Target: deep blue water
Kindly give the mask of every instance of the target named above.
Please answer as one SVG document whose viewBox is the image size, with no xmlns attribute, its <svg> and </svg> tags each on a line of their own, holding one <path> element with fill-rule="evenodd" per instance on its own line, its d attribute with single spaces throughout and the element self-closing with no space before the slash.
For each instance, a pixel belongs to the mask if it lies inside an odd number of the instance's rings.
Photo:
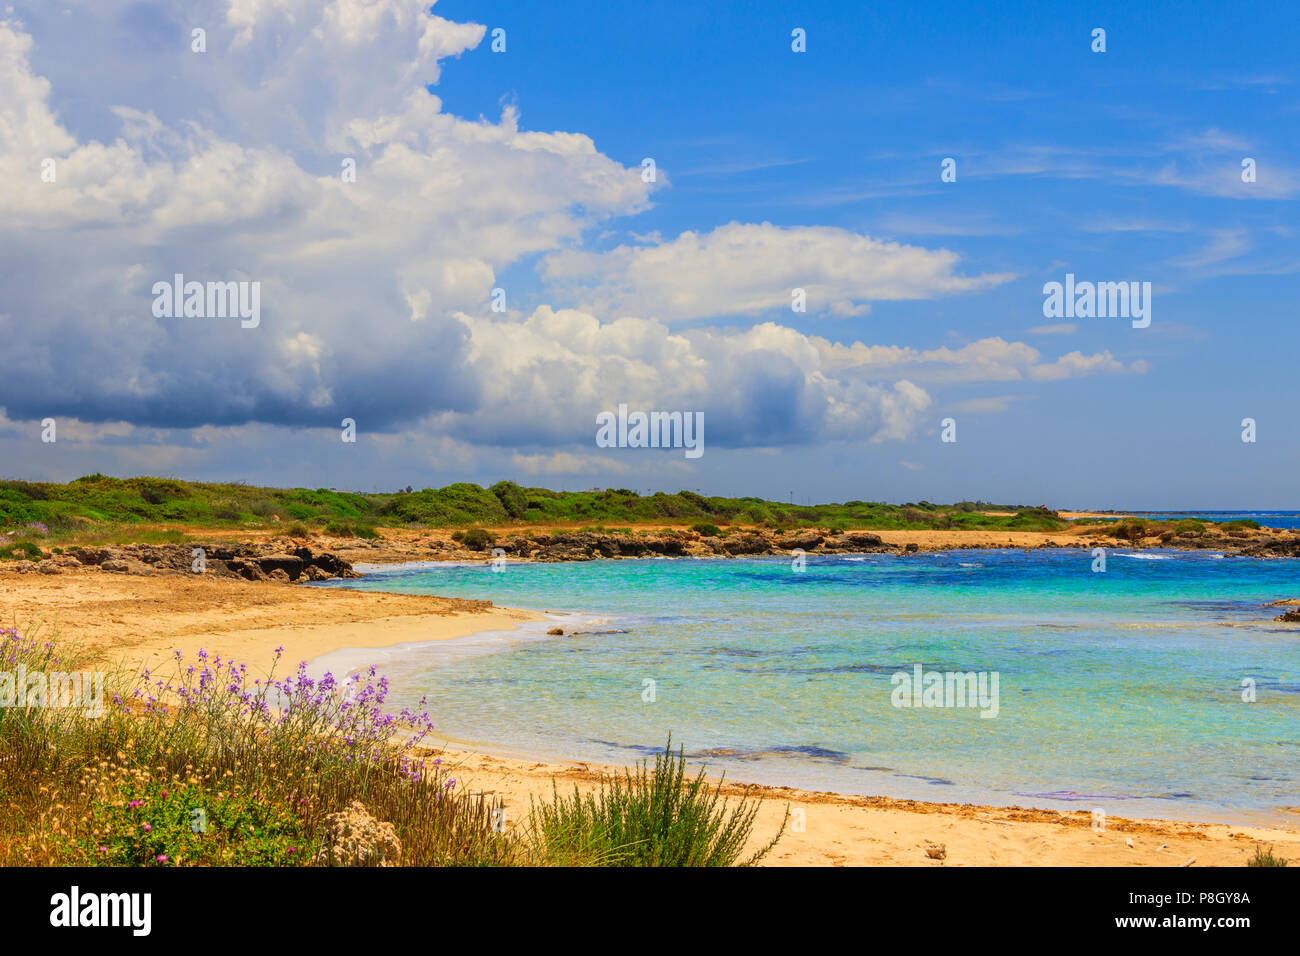
<svg viewBox="0 0 1300 956">
<path fill-rule="evenodd" d="M 1264 527 L 1280 529 L 1300 529 L 1300 513 L 1290 511 L 1236 512 L 1212 511 L 1178 511 L 1176 512 L 1132 512 L 1133 516 L 1163 520 L 1176 520 L 1184 518 L 1191 518 L 1208 521 L 1219 521 L 1252 520 Z"/>
</svg>

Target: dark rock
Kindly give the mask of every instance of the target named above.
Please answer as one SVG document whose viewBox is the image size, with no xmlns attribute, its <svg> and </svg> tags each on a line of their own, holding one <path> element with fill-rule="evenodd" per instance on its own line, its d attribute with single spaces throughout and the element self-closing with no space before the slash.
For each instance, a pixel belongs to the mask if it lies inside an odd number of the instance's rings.
<svg viewBox="0 0 1300 956">
<path fill-rule="evenodd" d="M 295 579 L 302 573 L 304 565 L 303 559 L 295 554 L 274 554 L 262 556 L 257 559 L 257 564 L 266 575 L 274 576 L 274 571 L 283 571 L 289 581 Z"/>
<path fill-rule="evenodd" d="M 644 540 L 629 536 L 620 538 L 616 542 L 618 552 L 621 556 L 632 557 L 639 557 L 645 555 L 648 549 Z"/>
<path fill-rule="evenodd" d="M 686 541 L 678 534 L 658 534 L 647 537 L 644 541 L 647 551 L 651 553 L 670 556 L 680 556 L 686 553 Z"/>
<path fill-rule="evenodd" d="M 579 560 L 591 560 L 597 557 L 610 558 L 620 555 L 620 539 L 614 536 L 599 534 L 592 532 L 572 532 L 554 535 L 538 554 L 539 560 L 552 561 Z"/>
<path fill-rule="evenodd" d="M 846 543 L 848 547 L 857 548 L 880 547 L 884 544 L 882 538 L 877 534 L 864 531 L 848 531 L 843 534 L 841 540 Z"/>
<path fill-rule="evenodd" d="M 250 559 L 244 558 L 233 558 L 227 562 L 227 567 L 232 571 L 247 580 L 254 581 L 264 580 L 267 576 L 258 563 Z"/>
<path fill-rule="evenodd" d="M 295 549 L 290 553 L 302 560 L 304 567 L 315 566 L 330 576 L 338 576 L 351 569 L 351 565 L 332 552 L 325 551 L 313 552 L 309 546 L 302 546 Z"/>
<path fill-rule="evenodd" d="M 517 535 L 496 541 L 494 546 L 509 554 L 521 556 L 529 554 L 533 550 L 533 546 L 530 540 L 522 536 Z"/>
<path fill-rule="evenodd" d="M 112 557 L 111 551 L 101 548 L 82 547 L 68 552 L 80 562 L 84 565 L 101 565 L 103 561 Z"/>
<path fill-rule="evenodd" d="M 821 533 L 811 530 L 804 530 L 785 534 L 778 539 L 778 543 L 781 548 L 786 550 L 801 549 L 808 551 L 814 549 L 820 545 L 824 539 Z"/>
<path fill-rule="evenodd" d="M 733 555 L 765 553 L 770 550 L 770 543 L 762 536 L 754 533 L 743 532 L 730 534 L 723 542 L 723 546 L 727 553 Z"/>
</svg>

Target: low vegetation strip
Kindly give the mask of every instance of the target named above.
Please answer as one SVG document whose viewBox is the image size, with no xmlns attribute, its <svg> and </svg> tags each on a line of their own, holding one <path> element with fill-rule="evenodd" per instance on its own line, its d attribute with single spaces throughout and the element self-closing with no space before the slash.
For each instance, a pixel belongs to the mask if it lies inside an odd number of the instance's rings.
<svg viewBox="0 0 1300 956">
<path fill-rule="evenodd" d="M 299 526 L 340 536 L 372 536 L 376 527 L 460 527 L 574 523 L 674 523 L 725 526 L 921 529 L 963 528 L 1053 531 L 1068 525 L 1051 510 L 975 502 L 939 505 L 924 501 L 899 505 L 862 501 L 804 506 L 755 498 L 708 497 L 689 491 L 643 495 L 624 488 L 574 492 L 525 487 L 504 480 L 488 488 L 461 482 L 441 488 L 364 494 L 324 489 L 282 489 L 144 477 L 121 479 L 95 474 L 64 484 L 0 480 L 0 530 L 17 531 L 35 526 L 51 537 L 77 532 L 89 525 L 173 525 L 250 528 Z"/>
</svg>

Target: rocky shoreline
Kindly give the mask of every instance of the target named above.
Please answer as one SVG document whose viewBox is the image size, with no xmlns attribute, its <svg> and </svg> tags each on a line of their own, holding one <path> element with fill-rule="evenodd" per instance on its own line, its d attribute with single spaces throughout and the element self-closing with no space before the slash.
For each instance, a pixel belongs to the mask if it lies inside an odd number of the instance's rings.
<svg viewBox="0 0 1300 956">
<path fill-rule="evenodd" d="M 164 545 L 132 544 L 121 546 L 72 548 L 58 553 L 51 551 L 39 561 L 21 561 L 9 567 L 16 572 L 55 574 L 83 570 L 131 574 L 174 573 L 197 574 L 196 562 L 203 573 L 225 578 L 286 583 L 326 580 L 336 577 L 359 577 L 348 562 L 331 551 L 316 549 L 300 542 L 280 540 L 265 545 Z"/>
<path fill-rule="evenodd" d="M 8 562 L 0 567 L 16 572 L 47 573 L 92 569 L 114 573 L 192 573 L 200 550 L 206 574 L 247 580 L 297 583 L 359 576 L 352 568 L 355 563 L 389 564 L 416 561 L 487 561 L 500 556 L 513 561 L 559 562 L 652 557 L 721 558 L 764 555 L 889 553 L 905 555 L 921 552 L 975 549 L 1144 549 L 1211 550 L 1235 557 L 1266 558 L 1300 557 L 1300 532 L 1207 529 L 1198 533 L 1125 540 L 1091 527 L 1058 533 L 1041 533 L 1032 544 L 997 541 L 998 532 L 990 532 L 985 540 L 933 543 L 886 541 L 879 533 L 861 530 L 735 528 L 723 535 L 703 534 L 696 530 L 574 531 L 478 533 L 478 541 L 467 541 L 463 532 L 399 530 L 372 540 L 272 537 L 262 542 L 235 544 L 140 544 L 43 550 L 39 560 Z"/>
</svg>

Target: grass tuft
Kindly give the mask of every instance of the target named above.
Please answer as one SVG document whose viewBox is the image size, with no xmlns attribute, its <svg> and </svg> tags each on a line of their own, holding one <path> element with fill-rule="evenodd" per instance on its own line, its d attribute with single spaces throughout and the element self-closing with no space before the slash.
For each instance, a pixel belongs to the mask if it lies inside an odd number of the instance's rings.
<svg viewBox="0 0 1300 956">
<path fill-rule="evenodd" d="M 1247 862 L 1247 867 L 1285 867 L 1289 864 L 1286 859 L 1275 855 L 1271 846 L 1266 849 L 1262 846 L 1256 846 L 1254 854 Z"/>
<path fill-rule="evenodd" d="M 731 809 L 721 795 L 722 782 L 711 789 L 705 779 L 703 766 L 694 778 L 687 777 L 684 749 L 672 754 L 670 737 L 664 751 L 656 755 L 653 772 L 643 760 L 634 770 L 602 780 L 599 792 L 583 796 L 576 787 L 571 798 L 561 797 L 556 786 L 551 803 L 533 803 L 528 827 L 535 850 L 545 860 L 562 865 L 680 867 L 751 866 L 763 858 L 777 843 L 789 818 L 788 806 L 780 829 L 772 840 L 742 860 L 761 801 L 749 801 L 747 791 Z"/>
</svg>

